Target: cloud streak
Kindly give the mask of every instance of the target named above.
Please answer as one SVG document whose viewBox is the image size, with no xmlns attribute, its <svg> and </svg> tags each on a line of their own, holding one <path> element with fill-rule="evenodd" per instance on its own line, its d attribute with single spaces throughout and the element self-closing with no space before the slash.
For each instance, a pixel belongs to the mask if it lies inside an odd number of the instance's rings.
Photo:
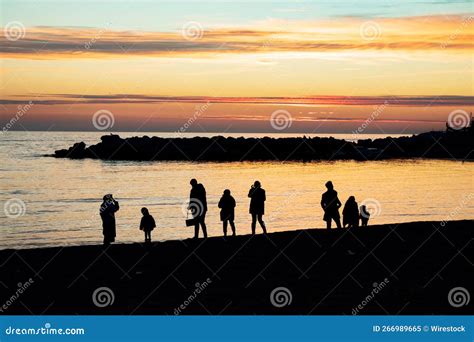
<svg viewBox="0 0 474 342">
<path fill-rule="evenodd" d="M 147 103 L 151 104 L 156 103 L 227 103 L 250 104 L 321 105 L 368 106 L 373 105 L 390 104 L 390 106 L 474 106 L 474 96 L 449 96 L 445 95 L 441 96 L 314 96 L 292 97 L 220 97 L 198 96 L 157 96 L 134 94 L 90 95 L 74 94 L 37 94 L 30 96 L 24 95 L 0 100 L 0 104 L 8 105 L 23 104 L 28 101 L 32 100 L 35 104 L 44 105 L 79 104 L 134 104 Z"/>
<path fill-rule="evenodd" d="M 474 37 L 471 15 L 455 15 L 449 16 L 406 17 L 400 18 L 382 18 L 375 21 L 365 21 L 359 18 L 346 18 L 314 22 L 302 21 L 284 21 L 270 20 L 258 23 L 251 27 L 222 27 L 208 28 L 198 33 L 198 39 L 189 39 L 184 32 L 113 31 L 105 28 L 44 27 L 27 28 L 25 37 L 14 41 L 8 40 L 5 35 L 0 38 L 0 53 L 1 57 L 39 59 L 70 58 L 91 58 L 104 57 L 122 58 L 134 56 L 171 57 L 201 57 L 206 58 L 224 56 L 231 54 L 264 54 L 294 52 L 298 53 L 356 51 L 443 51 L 472 52 Z"/>
</svg>

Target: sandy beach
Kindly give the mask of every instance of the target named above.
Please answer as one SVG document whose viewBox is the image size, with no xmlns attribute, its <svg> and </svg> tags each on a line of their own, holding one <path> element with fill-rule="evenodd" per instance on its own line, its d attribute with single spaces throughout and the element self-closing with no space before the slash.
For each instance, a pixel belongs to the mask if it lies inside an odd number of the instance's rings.
<svg viewBox="0 0 474 342">
<path fill-rule="evenodd" d="M 469 288 L 472 260 L 473 220 L 446 222 L 422 222 L 373 226 L 365 228 L 332 230 L 312 229 L 252 236 L 246 235 L 233 238 L 212 237 L 208 239 L 173 241 L 150 244 L 116 244 L 108 247 L 90 246 L 0 251 L 2 282 L 2 314 L 161 314 L 165 315 L 190 314 L 347 314 L 465 314 L 472 313 L 468 306 L 453 307 L 448 300 L 448 292 L 455 287 Z"/>
</svg>

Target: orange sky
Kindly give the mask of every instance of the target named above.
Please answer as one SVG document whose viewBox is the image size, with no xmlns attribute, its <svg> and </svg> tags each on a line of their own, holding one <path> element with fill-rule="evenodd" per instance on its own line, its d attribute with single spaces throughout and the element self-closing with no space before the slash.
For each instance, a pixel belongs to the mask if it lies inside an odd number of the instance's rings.
<svg viewBox="0 0 474 342">
<path fill-rule="evenodd" d="M 18 110 L 18 106 L 31 100 L 36 103 L 23 118 L 24 124 L 31 128 L 85 129 L 90 126 L 90 116 L 100 109 L 112 111 L 116 117 L 117 128 L 133 130 L 155 121 L 154 129 L 174 130 L 195 111 L 196 103 L 186 103 L 189 96 L 198 96 L 191 102 L 204 103 L 210 101 L 216 104 L 200 115 L 201 126 L 223 131 L 229 125 L 235 129 L 265 129 L 265 125 L 257 125 L 254 121 L 265 120 L 273 111 L 282 108 L 291 112 L 300 128 L 317 129 L 313 123 L 326 119 L 325 130 L 340 130 L 342 119 L 362 120 L 387 99 L 391 101 L 378 118 L 381 125 L 393 131 L 425 129 L 434 126 L 439 127 L 453 109 L 472 110 L 473 77 L 472 64 L 474 34 L 471 15 L 433 15 L 374 19 L 350 18 L 307 20 L 266 19 L 243 25 L 201 25 L 176 31 L 149 31 L 75 27 L 25 27 L 24 36 L 13 41 L 5 34 L 0 38 L 2 110 L 2 121 L 7 122 Z M 156 100 L 164 95 L 172 98 Z M 392 101 L 398 95 L 406 96 Z M 333 96 L 329 102 L 324 96 Z M 362 101 L 360 96 L 369 98 Z"/>
</svg>

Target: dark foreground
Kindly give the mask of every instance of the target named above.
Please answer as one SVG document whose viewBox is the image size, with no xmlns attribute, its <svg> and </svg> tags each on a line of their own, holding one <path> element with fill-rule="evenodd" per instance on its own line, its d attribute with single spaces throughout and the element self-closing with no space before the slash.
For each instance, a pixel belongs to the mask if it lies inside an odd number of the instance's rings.
<svg viewBox="0 0 474 342">
<path fill-rule="evenodd" d="M 316 229 L 222 239 L 171 241 L 146 246 L 141 244 L 113 245 L 108 248 L 93 246 L 0 251 L 1 291 L 2 314 L 260 314 L 473 314 L 472 305 L 455 308 L 448 301 L 448 292 L 455 287 L 464 287 L 472 293 L 473 220 L 448 222 L 444 227 L 438 222 L 427 222 L 386 225 L 350 230 L 327 230 Z M 110 293 L 95 298 L 96 303 L 111 304 L 101 308 L 94 304 L 93 294 L 99 287 L 107 287 Z M 27 282 L 30 277 L 33 282 L 19 294 L 17 289 Z M 271 298 L 272 291 L 276 293 L 273 302 Z"/>
</svg>

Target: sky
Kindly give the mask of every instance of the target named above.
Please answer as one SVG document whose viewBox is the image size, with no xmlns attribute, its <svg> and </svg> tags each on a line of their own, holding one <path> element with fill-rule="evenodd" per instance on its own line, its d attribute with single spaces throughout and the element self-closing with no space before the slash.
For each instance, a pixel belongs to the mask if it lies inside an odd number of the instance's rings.
<svg viewBox="0 0 474 342">
<path fill-rule="evenodd" d="M 320 1 L 112 1 L 47 1 L 1 0 L 0 20 L 3 34 L 0 38 L 1 71 L 0 78 L 0 125 L 11 130 L 70 130 L 232 132 L 264 132 L 345 133 L 359 131 L 366 133 L 411 133 L 443 128 L 452 113 L 467 115 L 473 108 L 473 5 L 471 1 L 408 1 L 404 0 Z M 96 122 L 104 114 L 107 124 Z"/>
</svg>

